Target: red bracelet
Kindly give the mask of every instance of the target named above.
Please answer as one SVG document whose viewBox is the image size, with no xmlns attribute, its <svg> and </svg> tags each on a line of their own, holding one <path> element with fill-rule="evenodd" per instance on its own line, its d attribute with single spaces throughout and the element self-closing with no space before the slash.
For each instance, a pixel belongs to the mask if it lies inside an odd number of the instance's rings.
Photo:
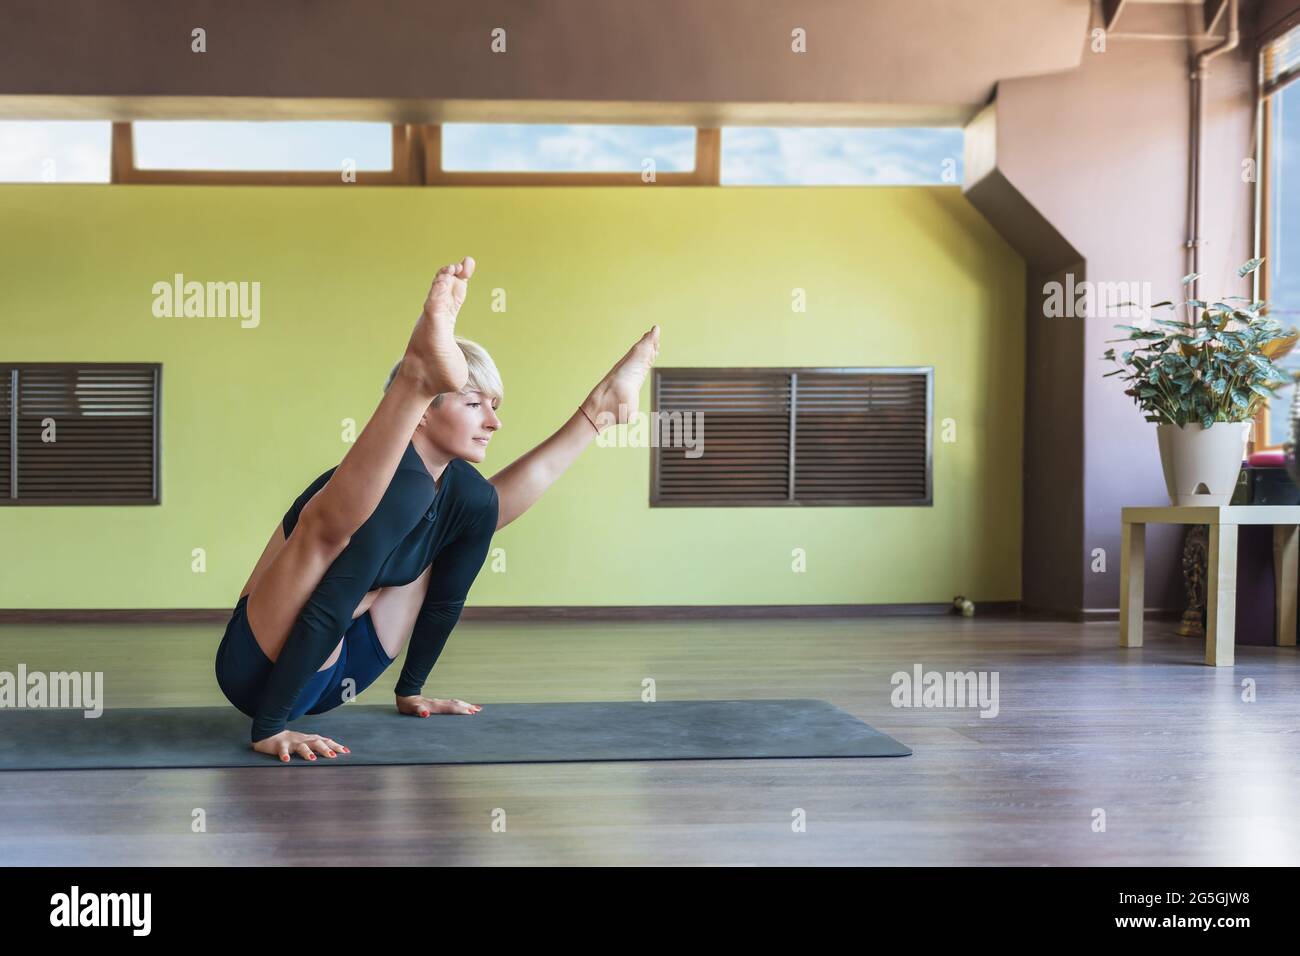
<svg viewBox="0 0 1300 956">
<path fill-rule="evenodd" d="M 600 434 L 600 429 L 596 424 L 580 405 L 579 410 L 586 416 L 596 430 L 598 435 Z"/>
</svg>

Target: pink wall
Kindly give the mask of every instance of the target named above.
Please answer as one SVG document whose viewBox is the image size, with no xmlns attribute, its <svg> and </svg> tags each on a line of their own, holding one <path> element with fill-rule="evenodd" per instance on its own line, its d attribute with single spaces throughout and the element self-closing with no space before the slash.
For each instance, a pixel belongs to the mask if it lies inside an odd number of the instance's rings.
<svg viewBox="0 0 1300 956">
<path fill-rule="evenodd" d="M 996 170 L 1040 213 L 1083 258 L 1086 274 L 1074 281 L 1151 283 L 1152 301 L 1180 297 L 1186 262 L 1189 116 L 1188 49 L 1185 41 L 1108 38 L 1104 52 L 1093 52 L 1081 34 L 1082 63 L 1076 71 L 1000 82 L 996 100 Z M 1041 283 L 1031 298 L 1028 363 L 1054 369 L 1063 359 L 1052 350 L 1073 347 L 1074 338 L 1047 331 L 1052 324 L 1081 323 L 1080 352 L 1067 358 L 1082 374 L 1061 375 L 1059 390 L 1030 397 L 1066 409 L 1060 423 L 1044 420 L 1026 434 L 1027 463 L 1070 453 L 1076 418 L 1082 418 L 1082 472 L 1072 479 L 1079 487 L 1027 488 L 1027 508 L 1040 507 L 1042 514 L 1026 513 L 1026 528 L 1048 526 L 1054 493 L 1065 503 L 1081 501 L 1082 514 L 1063 513 L 1080 522 L 1073 574 L 1080 575 L 1082 608 L 1095 611 L 1119 606 L 1120 507 L 1167 503 L 1154 433 L 1116 379 L 1101 376 L 1113 367 L 1099 358 L 1123 317 L 1047 318 L 1034 305 L 1043 293 Z M 1253 52 L 1248 38 L 1240 49 L 1212 61 L 1207 91 L 1202 216 L 1204 295 L 1250 294 L 1249 285 L 1236 277 L 1236 268 L 1253 254 L 1253 183 L 1242 181 L 1242 162 L 1253 155 Z M 1148 605 L 1181 607 L 1180 532 L 1154 528 L 1148 537 Z M 1034 592 L 1030 579 L 1034 553 L 1047 557 L 1044 547 L 1026 540 L 1026 602 L 1070 609 L 1070 590 Z M 1142 10 L 1144 32 L 1186 33 L 1185 11 L 1175 5 Z M 1093 572 L 1093 550 L 1105 549 L 1106 573 Z M 1126 11 L 1116 32 L 1133 28 Z M 1071 555 L 1053 553 L 1051 561 L 1071 560 Z M 1065 269 L 1068 261 L 1043 265 Z"/>
</svg>

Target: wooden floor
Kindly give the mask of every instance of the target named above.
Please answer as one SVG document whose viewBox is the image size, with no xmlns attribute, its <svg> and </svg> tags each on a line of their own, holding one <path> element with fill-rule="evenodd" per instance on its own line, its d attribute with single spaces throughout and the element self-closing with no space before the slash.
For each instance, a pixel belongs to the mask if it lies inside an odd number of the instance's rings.
<svg viewBox="0 0 1300 956">
<path fill-rule="evenodd" d="M 208 770 L 0 772 L 0 863 L 69 865 L 494 864 L 753 864 L 1300 865 L 1300 668 L 1296 648 L 1238 647 L 1236 667 L 1206 668 L 1201 643 L 1175 635 L 1172 624 L 1149 623 L 1145 648 L 1120 649 L 1115 623 L 1074 624 L 1003 618 L 897 618 L 889 619 L 494 625 L 462 622 L 425 690 L 474 702 L 637 699 L 643 678 L 654 677 L 659 699 L 812 697 L 828 700 L 913 748 L 911 758 L 673 761 L 330 768 L 323 773 L 278 767 Z M 225 704 L 212 673 L 219 626 L 0 625 L 0 670 L 102 670 L 113 707 Z M 891 675 L 919 664 L 926 670 L 998 672 L 999 713 L 991 720 L 972 710 L 891 707 Z M 365 704 L 391 701 L 392 670 L 361 698 Z M 207 833 L 191 833 L 193 809 L 206 812 Z M 507 811 L 507 833 L 491 830 L 496 807 Z M 791 832 L 794 809 L 806 811 L 807 832 Z M 1254 681 L 1257 701 L 1243 703 L 1241 681 Z M 1097 809 L 1105 812 L 1105 832 L 1093 832 Z"/>
</svg>

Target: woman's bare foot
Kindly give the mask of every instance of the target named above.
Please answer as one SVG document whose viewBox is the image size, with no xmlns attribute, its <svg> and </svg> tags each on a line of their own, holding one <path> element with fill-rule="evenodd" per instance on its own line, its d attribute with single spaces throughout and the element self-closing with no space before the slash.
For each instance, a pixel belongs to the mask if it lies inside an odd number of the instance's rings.
<svg viewBox="0 0 1300 956">
<path fill-rule="evenodd" d="M 462 351 L 455 341 L 455 320 L 467 294 L 468 282 L 475 269 L 475 259 L 467 256 L 461 262 L 442 267 L 436 275 L 398 371 L 423 393 L 432 396 L 461 389 L 468 381 L 468 368 Z"/>
<path fill-rule="evenodd" d="M 656 324 L 642 336 L 594 389 L 583 403 L 582 408 L 600 429 L 613 424 L 626 424 L 638 411 L 640 392 L 644 381 L 658 354 L 660 327 Z"/>
</svg>

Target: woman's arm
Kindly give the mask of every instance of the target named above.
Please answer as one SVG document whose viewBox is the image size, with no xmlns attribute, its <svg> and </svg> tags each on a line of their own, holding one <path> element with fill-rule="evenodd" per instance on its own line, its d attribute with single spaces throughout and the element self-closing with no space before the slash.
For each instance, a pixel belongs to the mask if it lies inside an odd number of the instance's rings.
<svg viewBox="0 0 1300 956">
<path fill-rule="evenodd" d="M 507 525 L 534 504 L 542 494 L 577 458 L 596 436 L 599 429 L 629 422 L 637 412 L 642 385 L 658 354 L 660 327 L 656 324 L 639 339 L 595 387 L 574 413 L 552 436 L 489 479 L 496 488 L 499 499 L 497 530 Z"/>
<path fill-rule="evenodd" d="M 579 408 L 553 435 L 488 479 L 498 491 L 499 511 L 496 530 L 500 530 L 533 505 L 540 497 L 580 455 L 596 436 L 596 428 L 583 411 Z"/>
<path fill-rule="evenodd" d="M 457 624 L 470 588 L 486 559 L 497 518 L 498 498 L 489 486 L 485 492 L 492 497 L 478 511 L 481 516 L 438 553 L 433 561 L 427 590 L 413 628 L 400 677 L 394 689 L 395 697 L 400 698 L 420 696 L 424 684 L 441 653 L 453 628 Z"/>
</svg>

